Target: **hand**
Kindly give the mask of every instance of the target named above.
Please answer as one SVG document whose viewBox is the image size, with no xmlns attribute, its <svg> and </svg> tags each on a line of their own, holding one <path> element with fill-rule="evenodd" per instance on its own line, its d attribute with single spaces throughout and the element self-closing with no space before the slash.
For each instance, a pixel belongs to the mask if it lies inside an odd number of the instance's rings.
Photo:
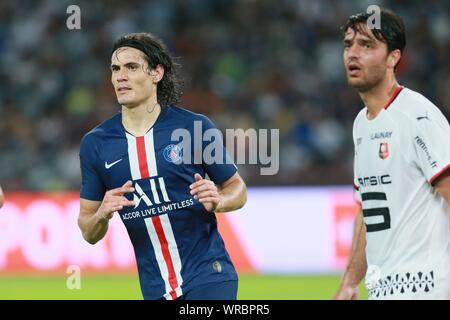
<svg viewBox="0 0 450 320">
<path fill-rule="evenodd" d="M 127 199 L 124 195 L 125 193 L 134 192 L 134 188 L 130 186 L 133 184 L 129 179 L 122 187 L 110 190 L 106 192 L 102 202 L 96 213 L 100 218 L 110 220 L 115 212 L 122 209 L 125 206 L 135 206 L 134 202 Z"/>
<path fill-rule="evenodd" d="M 358 298 L 359 289 L 358 286 L 345 285 L 341 285 L 341 286 L 338 291 L 334 297 L 334 300 L 357 300 Z"/>
<path fill-rule="evenodd" d="M 194 197 L 194 198 L 199 200 L 203 205 L 208 212 L 213 212 L 219 207 L 221 199 L 217 188 L 215 184 L 211 181 L 203 178 L 200 174 L 196 173 L 194 177 L 195 177 L 195 182 L 189 186 L 191 190 L 190 192 Z"/>
</svg>

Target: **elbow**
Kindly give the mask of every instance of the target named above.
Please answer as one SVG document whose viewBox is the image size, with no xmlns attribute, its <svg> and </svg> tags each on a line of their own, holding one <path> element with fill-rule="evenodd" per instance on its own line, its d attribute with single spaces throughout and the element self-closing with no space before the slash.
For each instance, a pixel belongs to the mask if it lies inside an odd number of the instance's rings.
<svg viewBox="0 0 450 320">
<path fill-rule="evenodd" d="M 242 187 L 241 196 L 241 200 L 239 204 L 237 209 L 241 209 L 246 204 L 247 200 L 247 187 L 245 183 L 245 182 L 242 181 Z"/>
<path fill-rule="evenodd" d="M 96 244 L 99 240 L 98 239 L 94 239 L 87 231 L 81 219 L 79 217 L 78 221 L 78 225 L 81 231 L 82 236 L 85 241 L 92 245 Z"/>
<path fill-rule="evenodd" d="M 85 241 L 92 245 L 95 245 L 99 240 L 97 239 L 93 239 L 95 238 L 91 237 L 85 233 L 82 233 L 82 235 Z"/>
<path fill-rule="evenodd" d="M 91 245 L 94 245 L 99 241 L 97 240 L 87 238 L 84 239 Z"/>
</svg>

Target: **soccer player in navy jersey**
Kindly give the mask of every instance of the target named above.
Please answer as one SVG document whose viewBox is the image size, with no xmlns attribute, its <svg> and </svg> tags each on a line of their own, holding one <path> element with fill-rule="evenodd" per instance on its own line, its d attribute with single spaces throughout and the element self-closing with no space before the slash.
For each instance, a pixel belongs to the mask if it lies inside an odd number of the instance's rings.
<svg viewBox="0 0 450 320">
<path fill-rule="evenodd" d="M 113 117 L 97 126 L 83 137 L 80 148 L 82 183 L 80 194 L 80 211 L 78 223 L 86 242 L 94 244 L 104 237 L 108 229 L 108 222 L 117 211 L 126 227 L 134 248 L 142 292 L 144 299 L 181 299 L 234 300 L 237 295 L 237 274 L 218 230 L 215 212 L 230 212 L 240 208 L 246 203 L 246 187 L 233 162 L 229 158 L 221 140 L 222 161 L 180 162 L 183 152 L 197 152 L 194 141 L 192 150 L 181 148 L 170 139 L 176 129 L 186 129 L 195 139 L 194 130 L 195 124 L 200 124 L 203 131 L 215 128 L 213 123 L 205 116 L 175 106 L 181 96 L 173 60 L 160 39 L 148 33 L 137 33 L 124 36 L 114 44 L 111 59 L 112 82 L 121 110 Z M 199 147 L 204 149 L 206 145 L 202 140 Z"/>
</svg>

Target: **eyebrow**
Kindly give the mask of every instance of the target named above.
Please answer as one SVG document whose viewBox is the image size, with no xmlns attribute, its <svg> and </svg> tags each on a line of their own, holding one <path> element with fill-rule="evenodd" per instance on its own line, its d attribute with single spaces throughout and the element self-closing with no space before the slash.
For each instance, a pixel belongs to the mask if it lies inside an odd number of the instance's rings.
<svg viewBox="0 0 450 320">
<path fill-rule="evenodd" d="M 123 65 L 125 67 L 134 66 L 138 66 L 141 65 L 137 62 L 128 62 Z M 116 69 L 120 68 L 120 66 L 116 64 L 111 64 L 110 68 L 113 70 Z"/>
<path fill-rule="evenodd" d="M 350 39 L 344 39 L 343 41 L 344 45 L 348 45 L 356 41 L 357 43 L 366 44 L 374 44 L 377 42 L 374 39 L 370 38 L 362 38 L 357 39 L 354 38 Z"/>
<path fill-rule="evenodd" d="M 360 43 L 365 44 L 374 44 L 377 42 L 373 39 L 369 38 L 365 39 L 360 39 L 356 40 Z"/>
</svg>

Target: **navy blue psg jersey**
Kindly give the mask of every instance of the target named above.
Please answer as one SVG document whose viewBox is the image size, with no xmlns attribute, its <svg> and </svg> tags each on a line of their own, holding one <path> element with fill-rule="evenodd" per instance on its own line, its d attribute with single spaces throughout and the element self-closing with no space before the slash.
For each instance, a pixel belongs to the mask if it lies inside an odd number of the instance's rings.
<svg viewBox="0 0 450 320">
<path fill-rule="evenodd" d="M 237 275 L 218 230 L 215 214 L 206 211 L 203 205 L 191 196 L 189 186 L 195 181 L 194 174 L 198 173 L 204 178 L 206 173 L 217 185 L 227 180 L 236 173 L 236 166 L 230 161 L 225 161 L 228 156 L 226 150 L 221 143 L 224 161 L 211 164 L 201 163 L 196 165 L 193 156 L 196 147 L 191 148 L 192 158 L 191 164 L 179 163 L 180 149 L 171 139 L 172 132 L 177 129 L 186 129 L 191 135 L 192 143 L 194 138 L 194 122 L 201 124 L 202 132 L 215 126 L 207 117 L 173 106 L 164 106 L 155 124 L 144 136 L 135 136 L 127 132 L 122 124 L 122 114 L 120 113 L 96 127 L 83 137 L 80 149 L 80 158 L 82 175 L 81 198 L 101 202 L 107 190 L 120 187 L 128 180 L 133 180 L 134 193 L 126 194 L 127 199 L 134 200 L 135 206 L 123 208 L 119 213 L 131 240 L 135 251 L 142 293 L 145 299 L 176 299 L 191 288 L 203 284 L 233 280 L 237 280 Z M 208 143 L 201 142 L 200 146 L 203 150 Z"/>
</svg>

